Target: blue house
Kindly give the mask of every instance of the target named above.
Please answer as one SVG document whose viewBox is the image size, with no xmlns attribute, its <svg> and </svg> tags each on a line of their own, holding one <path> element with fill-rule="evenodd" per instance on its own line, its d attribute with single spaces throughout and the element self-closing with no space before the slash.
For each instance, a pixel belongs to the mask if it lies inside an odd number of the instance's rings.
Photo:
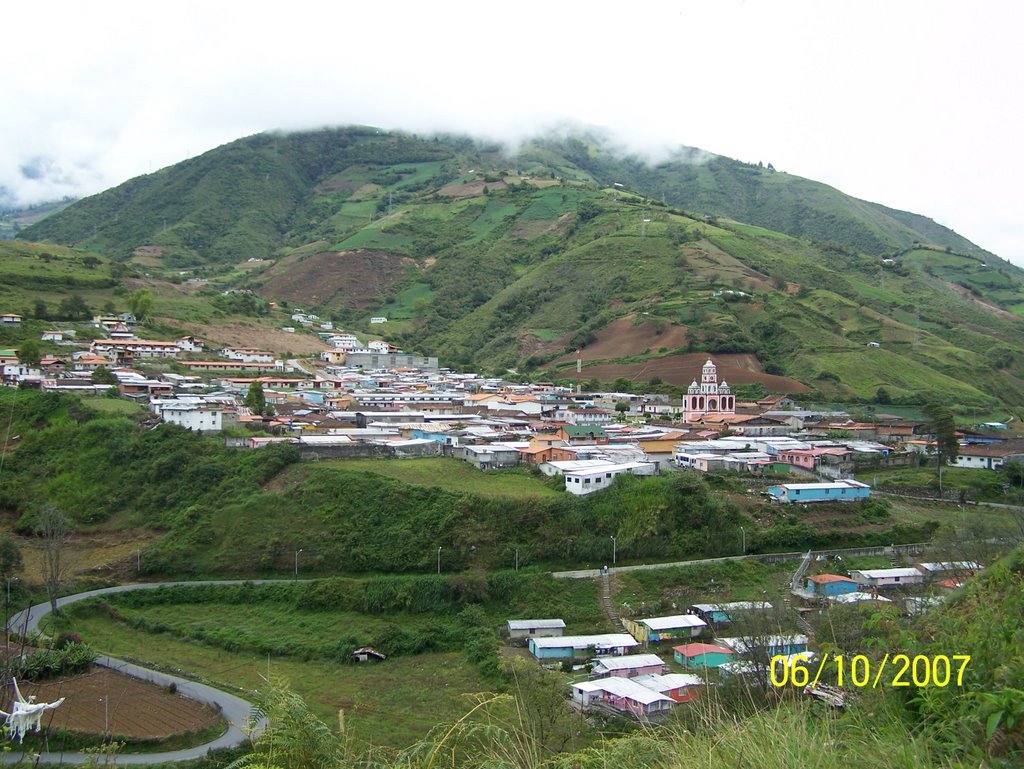
<svg viewBox="0 0 1024 769">
<path fill-rule="evenodd" d="M 699 643 L 691 643 L 673 648 L 675 661 L 689 669 L 714 668 L 735 659 L 733 650 L 722 645 Z"/>
<path fill-rule="evenodd" d="M 552 637 L 531 637 L 528 641 L 528 649 L 535 658 L 542 660 L 550 659 L 557 660 L 592 657 L 599 655 L 623 655 L 641 643 L 630 635 L 620 633 L 618 634 L 606 634 Z"/>
<path fill-rule="evenodd" d="M 764 651 L 769 657 L 780 656 L 786 656 L 807 651 L 808 639 L 807 635 L 776 635 L 762 638 L 758 637 L 748 637 L 718 638 L 717 642 L 730 648 L 738 654 L 748 654 L 755 651 Z"/>
<path fill-rule="evenodd" d="M 688 612 L 701 618 L 705 623 L 715 625 L 725 624 L 733 621 L 737 618 L 754 611 L 772 610 L 774 605 L 765 601 L 737 601 L 713 604 L 707 603 L 695 604 L 689 607 Z"/>
<path fill-rule="evenodd" d="M 866 499 L 870 496 L 871 489 L 869 485 L 853 480 L 842 480 L 834 482 L 791 484 L 783 484 L 769 487 L 768 493 L 774 501 L 782 503 L 804 503 L 830 501 L 854 501 Z"/>
<path fill-rule="evenodd" d="M 830 574 L 821 574 L 808 577 L 806 581 L 806 590 L 814 596 L 831 597 L 857 592 L 857 581 L 849 577 Z"/>
</svg>

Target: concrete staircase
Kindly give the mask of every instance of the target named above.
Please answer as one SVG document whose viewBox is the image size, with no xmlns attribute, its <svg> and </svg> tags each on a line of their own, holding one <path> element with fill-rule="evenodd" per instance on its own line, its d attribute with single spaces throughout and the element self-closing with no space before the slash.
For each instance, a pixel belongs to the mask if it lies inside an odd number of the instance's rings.
<svg viewBox="0 0 1024 769">
<path fill-rule="evenodd" d="M 612 599 L 611 592 L 611 582 L 610 575 L 606 574 L 600 575 L 601 593 L 601 600 L 602 606 L 617 632 L 626 632 Z"/>
<path fill-rule="evenodd" d="M 802 586 L 801 582 L 804 575 L 813 561 L 812 552 L 808 551 L 803 558 L 801 563 L 791 579 L 791 591 L 798 591 Z"/>
</svg>

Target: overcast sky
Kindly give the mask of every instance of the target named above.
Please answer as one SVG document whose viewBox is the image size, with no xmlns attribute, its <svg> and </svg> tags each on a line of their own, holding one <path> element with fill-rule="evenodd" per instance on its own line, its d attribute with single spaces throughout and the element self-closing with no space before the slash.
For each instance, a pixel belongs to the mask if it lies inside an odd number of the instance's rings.
<svg viewBox="0 0 1024 769">
<path fill-rule="evenodd" d="M 665 2 L 331 2 L 59 2 L 36 0 L 5 7 L 0 52 L 4 102 L 0 118 L 0 184 L 21 203 L 92 193 L 257 131 L 358 123 L 420 131 L 444 129 L 511 141 L 565 120 L 608 128 L 633 147 L 649 151 L 683 143 L 822 181 L 855 196 L 929 216 L 999 255 L 1024 266 L 1024 158 L 1023 57 L 1019 38 L 1024 9 L 1016 2 L 827 2 L 706 0 Z"/>
</svg>

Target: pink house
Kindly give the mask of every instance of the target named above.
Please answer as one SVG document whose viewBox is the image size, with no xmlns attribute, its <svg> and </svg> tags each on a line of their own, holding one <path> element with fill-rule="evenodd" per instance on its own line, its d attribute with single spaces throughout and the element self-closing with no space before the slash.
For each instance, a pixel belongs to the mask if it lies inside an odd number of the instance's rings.
<svg viewBox="0 0 1024 769">
<path fill-rule="evenodd" d="M 573 685 L 573 698 L 583 707 L 604 704 L 623 713 L 629 713 L 639 718 L 668 711 L 674 704 L 674 699 L 637 683 L 633 679 L 618 677 L 610 677 L 592 681 L 581 682 Z"/>
</svg>

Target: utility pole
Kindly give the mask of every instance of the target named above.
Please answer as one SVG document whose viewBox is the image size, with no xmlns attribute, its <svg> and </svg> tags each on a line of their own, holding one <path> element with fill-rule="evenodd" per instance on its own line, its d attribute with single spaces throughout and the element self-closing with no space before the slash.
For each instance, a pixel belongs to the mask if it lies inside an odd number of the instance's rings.
<svg viewBox="0 0 1024 769">
<path fill-rule="evenodd" d="M 615 566 L 617 558 L 617 539 L 615 535 L 611 535 L 610 538 L 612 542 L 613 548 L 613 559 L 612 557 L 613 564 L 611 565 Z"/>
<path fill-rule="evenodd" d="M 438 546 L 437 551 L 437 572 L 440 576 L 441 572 L 441 556 L 442 546 Z"/>
<path fill-rule="evenodd" d="M 519 570 L 519 549 L 515 547 L 515 571 L 518 572 Z"/>
<path fill-rule="evenodd" d="M 294 577 L 297 581 L 298 574 L 299 554 L 304 550 L 300 548 L 295 552 L 294 565 Z"/>
</svg>

